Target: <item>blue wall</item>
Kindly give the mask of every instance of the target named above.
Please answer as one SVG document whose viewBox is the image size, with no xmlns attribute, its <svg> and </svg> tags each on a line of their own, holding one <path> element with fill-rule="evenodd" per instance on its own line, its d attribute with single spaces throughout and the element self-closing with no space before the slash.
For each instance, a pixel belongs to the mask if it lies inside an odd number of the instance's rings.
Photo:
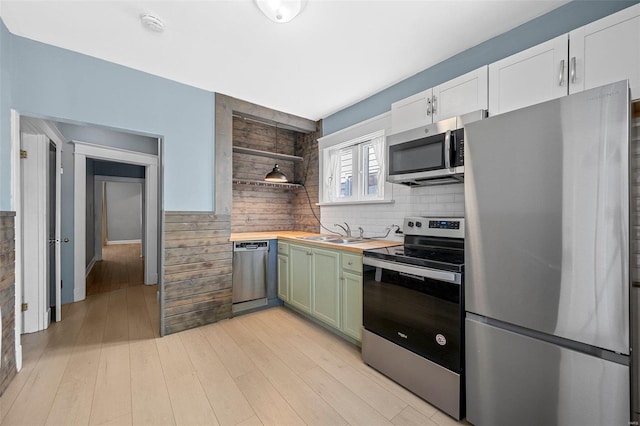
<svg viewBox="0 0 640 426">
<path fill-rule="evenodd" d="M 23 38 L 11 35 L 11 76 L 12 98 L 9 103 L 22 114 L 93 124 L 164 138 L 164 210 L 213 211 L 214 150 L 213 145 L 214 123 L 214 93 L 185 85 L 91 57 Z M 5 209 L 9 207 L 3 178 L 3 189 L 0 199 L 1 208 Z M 3 151 L 0 161 L 3 170 L 9 163 Z M 2 125 L 8 125 L 7 120 L 2 119 Z M 2 147 L 8 140 L 2 137 Z"/>
<path fill-rule="evenodd" d="M 323 124 L 324 135 L 327 135 L 390 110 L 392 103 L 452 79 L 458 76 L 536 45 L 637 3 L 639 1 L 619 1 L 573 1 L 529 22 L 467 50 L 367 98 L 324 119 Z M 452 23 L 456 20 L 452 17 Z"/>
<path fill-rule="evenodd" d="M 11 211 L 11 159 L 10 126 L 11 90 L 10 58 L 11 54 L 11 36 L 3 22 L 0 21 L 0 211 Z"/>
</svg>

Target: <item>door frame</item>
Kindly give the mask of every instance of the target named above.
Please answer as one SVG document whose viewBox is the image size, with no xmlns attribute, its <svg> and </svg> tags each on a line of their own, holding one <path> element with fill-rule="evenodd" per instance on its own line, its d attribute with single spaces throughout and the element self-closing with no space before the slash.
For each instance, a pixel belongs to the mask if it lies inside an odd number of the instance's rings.
<svg viewBox="0 0 640 426">
<path fill-rule="evenodd" d="M 23 279 L 22 274 L 23 259 L 22 252 L 23 233 L 22 228 L 22 214 L 21 167 L 20 158 L 21 136 L 21 125 L 24 124 L 39 133 L 46 135 L 56 147 L 56 166 L 58 170 L 56 174 L 56 210 L 57 214 L 56 221 L 56 257 L 61 260 L 60 240 L 61 236 L 61 185 L 60 170 L 62 153 L 65 139 L 56 127 L 47 120 L 26 116 L 22 116 L 14 109 L 10 109 L 11 157 L 12 182 L 11 189 L 11 208 L 15 213 L 15 330 L 16 367 L 19 372 L 22 367 L 22 349 L 20 336 L 23 328 L 23 324 L 21 312 Z M 61 321 L 61 269 L 59 266 L 56 271 L 56 322 Z"/>
<path fill-rule="evenodd" d="M 86 296 L 86 267 L 85 263 L 86 241 L 86 158 L 140 165 L 145 167 L 144 200 L 145 207 L 144 216 L 145 225 L 144 236 L 146 240 L 144 244 L 144 283 L 149 285 L 158 283 L 158 257 L 159 243 L 158 239 L 159 219 L 158 187 L 159 177 L 158 156 L 144 153 L 94 144 L 76 140 L 72 140 L 74 147 L 74 236 L 75 240 L 74 249 L 74 301 L 84 300 Z"/>
</svg>

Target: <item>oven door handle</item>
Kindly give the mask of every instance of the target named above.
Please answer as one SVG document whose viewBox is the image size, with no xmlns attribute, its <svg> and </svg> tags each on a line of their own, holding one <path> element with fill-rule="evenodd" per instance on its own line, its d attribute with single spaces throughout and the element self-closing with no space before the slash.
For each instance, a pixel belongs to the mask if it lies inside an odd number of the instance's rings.
<svg viewBox="0 0 640 426">
<path fill-rule="evenodd" d="M 370 266 L 418 276 L 457 284 L 461 284 L 462 280 L 462 274 L 458 273 L 413 266 L 404 264 L 400 264 L 396 262 L 390 262 L 376 259 L 364 256 L 362 264 Z"/>
</svg>

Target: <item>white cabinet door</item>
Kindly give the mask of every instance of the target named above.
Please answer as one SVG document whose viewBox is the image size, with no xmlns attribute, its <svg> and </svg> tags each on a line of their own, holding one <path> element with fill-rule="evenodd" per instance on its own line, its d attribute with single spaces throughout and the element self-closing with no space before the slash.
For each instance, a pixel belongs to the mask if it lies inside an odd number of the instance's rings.
<svg viewBox="0 0 640 426">
<path fill-rule="evenodd" d="M 568 35 L 565 34 L 489 65 L 489 115 L 494 115 L 568 95 Z"/>
<path fill-rule="evenodd" d="M 630 82 L 632 99 L 640 98 L 640 3 L 570 32 L 570 93 L 573 93 L 626 79 Z"/>
<path fill-rule="evenodd" d="M 437 86 L 433 89 L 432 108 L 434 122 L 482 109 L 488 109 L 488 66 L 484 66 L 480 68 Z"/>
<path fill-rule="evenodd" d="M 392 133 L 396 133 L 432 123 L 432 108 L 431 104 L 432 88 L 396 102 L 391 105 L 392 117 Z"/>
</svg>

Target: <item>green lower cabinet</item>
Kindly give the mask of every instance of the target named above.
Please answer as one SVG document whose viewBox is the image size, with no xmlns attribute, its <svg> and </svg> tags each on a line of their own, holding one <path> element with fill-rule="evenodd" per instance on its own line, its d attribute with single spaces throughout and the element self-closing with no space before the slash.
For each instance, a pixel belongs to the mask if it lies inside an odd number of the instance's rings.
<svg viewBox="0 0 640 426">
<path fill-rule="evenodd" d="M 340 328 L 340 300 L 341 296 L 340 283 L 340 252 L 318 249 L 313 249 L 312 254 L 313 271 L 312 290 L 312 305 L 311 314 L 326 323 L 336 328 Z"/>
<path fill-rule="evenodd" d="M 312 248 L 307 247 L 300 245 L 291 244 L 289 248 L 289 303 L 304 312 L 311 313 L 312 255 L 313 257 Z"/>
<path fill-rule="evenodd" d="M 278 254 L 277 258 L 278 278 L 278 298 L 284 301 L 289 301 L 289 268 L 288 264 L 289 260 L 287 255 Z"/>
<path fill-rule="evenodd" d="M 362 325 L 362 254 L 338 250 L 326 249 L 310 245 L 290 243 L 279 245 L 278 253 L 278 297 L 293 307 L 323 322 L 357 341 L 361 341 Z"/>
<path fill-rule="evenodd" d="M 343 271 L 342 288 L 342 311 L 343 313 L 341 331 L 360 342 L 362 338 L 363 316 L 362 312 L 363 306 L 363 284 L 362 275 Z"/>
</svg>

